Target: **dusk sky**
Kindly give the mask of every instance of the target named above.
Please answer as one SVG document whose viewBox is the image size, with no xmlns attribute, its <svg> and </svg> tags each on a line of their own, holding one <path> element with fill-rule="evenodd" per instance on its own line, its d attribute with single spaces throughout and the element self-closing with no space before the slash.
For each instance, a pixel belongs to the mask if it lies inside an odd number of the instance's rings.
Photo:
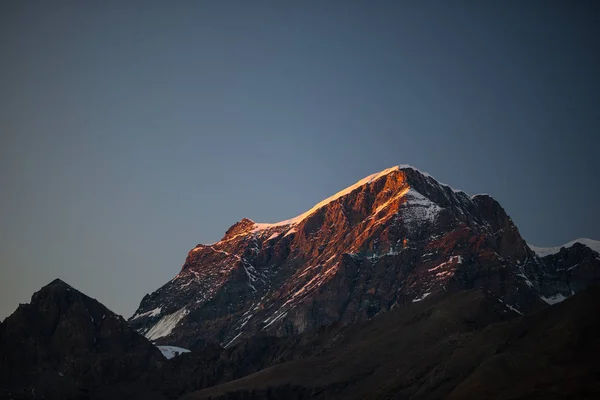
<svg viewBox="0 0 600 400">
<path fill-rule="evenodd" d="M 144 296 L 177 275 L 189 250 L 197 244 L 217 242 L 232 224 L 244 217 L 260 222 L 273 222 L 297 216 L 323 199 L 370 174 L 397 164 L 410 164 L 469 194 L 490 193 L 507 210 L 528 242 L 540 246 L 556 246 L 578 237 L 600 238 L 600 7 L 596 1 L 343 1 L 69 2 L 3 1 L 0 10 L 0 320 L 10 314 L 36 290 L 58 277 L 128 318 Z"/>
</svg>

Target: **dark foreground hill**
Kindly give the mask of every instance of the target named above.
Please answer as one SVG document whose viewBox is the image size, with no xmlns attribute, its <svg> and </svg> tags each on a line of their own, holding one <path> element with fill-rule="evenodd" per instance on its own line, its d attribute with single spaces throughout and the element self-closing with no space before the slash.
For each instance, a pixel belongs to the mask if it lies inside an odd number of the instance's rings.
<svg viewBox="0 0 600 400">
<path fill-rule="evenodd" d="M 143 372 L 165 360 L 156 347 L 130 327 L 122 317 L 115 314 L 100 303 L 76 290 L 58 278 L 34 294 L 30 304 L 22 304 L 0 326 L 0 398 L 15 399 L 86 399 L 102 387 L 124 381 L 129 381 L 139 378 Z"/>
<path fill-rule="evenodd" d="M 111 398 L 125 391 L 133 396 L 141 390 L 148 391 L 170 398 L 201 399 L 469 399 L 531 399 L 600 398 L 598 353 L 600 346 L 597 340 L 600 329 L 600 289 L 594 287 L 563 302 L 531 315 L 521 316 L 489 293 L 478 290 L 442 294 L 402 306 L 367 321 L 347 326 L 337 324 L 309 333 L 287 337 L 256 336 L 227 349 L 210 346 L 199 352 L 187 353 L 168 362 L 139 380 L 126 385 L 105 388 L 102 397 Z"/>
<path fill-rule="evenodd" d="M 600 344 L 598 340 L 600 329 L 600 289 L 594 287 L 561 303 L 531 315 L 508 319 L 512 312 L 496 299 L 480 291 L 470 291 L 428 299 L 420 303 L 408 305 L 369 321 L 340 330 L 336 335 L 326 335 L 312 356 L 272 366 L 246 377 L 184 396 L 185 400 L 200 399 L 369 399 L 472 399 L 585 399 L 600 398 Z"/>
<path fill-rule="evenodd" d="M 351 325 L 337 324 L 302 334 L 283 337 L 257 335 L 226 349 L 214 345 L 166 361 L 155 347 L 102 305 L 60 281 L 55 281 L 33 296 L 31 304 L 23 305 L 0 325 L 0 399 L 186 399 L 472 399 L 531 399 L 600 398 L 600 374 L 598 333 L 600 329 L 600 288 L 594 287 L 575 295 L 561 303 L 522 317 L 489 292 L 474 290 L 433 295 L 421 301 L 401 305 L 391 311 Z"/>
</svg>

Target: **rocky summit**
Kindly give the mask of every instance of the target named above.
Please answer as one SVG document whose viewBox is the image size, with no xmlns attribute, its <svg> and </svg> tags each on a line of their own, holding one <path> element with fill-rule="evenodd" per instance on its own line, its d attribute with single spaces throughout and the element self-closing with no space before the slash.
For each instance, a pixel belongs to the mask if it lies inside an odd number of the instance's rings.
<svg viewBox="0 0 600 400">
<path fill-rule="evenodd" d="M 469 195 L 439 182 L 429 175 L 409 166 L 397 166 L 369 176 L 325 200 L 306 212 L 292 219 L 276 223 L 258 223 L 246 218 L 233 225 L 218 243 L 197 246 L 190 251 L 179 274 L 159 289 L 143 298 L 139 308 L 129 321 L 130 325 L 155 343 L 197 349 L 214 343 L 228 348 L 246 338 L 259 334 L 281 337 L 309 332 L 334 323 L 345 325 L 370 319 L 406 303 L 418 302 L 438 293 L 478 289 L 498 299 L 507 311 L 522 314 L 542 309 L 584 289 L 600 279 L 600 255 L 589 246 L 579 243 L 542 257 L 529 247 L 508 215 L 498 202 L 488 195 Z"/>
<path fill-rule="evenodd" d="M 83 294 L 61 280 L 57 279 L 44 287 L 33 295 L 30 304 L 21 304 L 13 314 L 4 320 L 0 327 L 0 399 L 86 399 L 101 387 L 139 378 L 143 372 L 160 365 L 164 358 L 156 347 L 130 327 L 122 317 L 115 314 L 97 301 Z"/>
</svg>

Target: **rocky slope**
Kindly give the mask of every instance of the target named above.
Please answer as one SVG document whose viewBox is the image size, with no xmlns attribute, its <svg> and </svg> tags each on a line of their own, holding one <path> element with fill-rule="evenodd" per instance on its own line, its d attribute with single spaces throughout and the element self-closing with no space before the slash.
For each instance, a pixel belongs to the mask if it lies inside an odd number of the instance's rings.
<svg viewBox="0 0 600 400">
<path fill-rule="evenodd" d="M 462 399 L 595 399 L 600 397 L 599 367 L 596 356 L 600 351 L 597 333 L 600 328 L 600 287 L 596 287 L 576 295 L 562 303 L 525 316 L 519 316 L 488 293 L 477 290 L 432 296 L 420 303 L 406 305 L 364 323 L 359 323 L 337 331 L 333 341 L 324 340 L 322 351 L 304 358 L 277 364 L 245 377 L 183 396 L 182 400 L 269 399 Z"/>
<path fill-rule="evenodd" d="M 588 239 L 578 239 L 559 247 L 551 248 L 540 248 L 531 246 L 534 251 L 541 257 L 541 261 L 544 265 L 545 277 L 540 283 L 540 290 L 543 295 L 542 299 L 549 304 L 554 304 L 588 287 L 590 283 L 600 281 L 600 242 Z"/>
<path fill-rule="evenodd" d="M 422 301 L 402 304 L 369 320 L 349 325 L 338 323 L 296 335 L 277 337 L 261 332 L 224 349 L 218 345 L 209 345 L 198 351 L 188 352 L 166 361 L 156 348 L 103 306 L 60 281 L 55 281 L 34 295 L 31 304 L 22 306 L 0 326 L 0 399 L 148 399 L 152 400 L 189 399 L 356 399 L 376 398 L 455 399 L 478 398 L 503 399 L 528 398 L 596 398 L 600 395 L 597 333 L 600 328 L 600 287 L 591 288 L 559 304 L 522 316 L 491 293 L 477 289 L 456 292 L 446 291 L 428 296 Z"/>
<path fill-rule="evenodd" d="M 487 195 L 470 196 L 440 183 L 428 175 L 408 166 L 398 166 L 372 175 L 320 203 L 302 215 L 280 223 L 264 224 L 244 219 L 231 227 L 220 242 L 209 245 L 199 245 L 190 251 L 180 273 L 157 291 L 144 297 L 138 310 L 129 321 L 134 328 L 156 343 L 197 349 L 213 342 L 227 347 L 260 332 L 280 336 L 307 332 L 332 323 L 348 324 L 369 319 L 402 304 L 420 301 L 433 294 L 445 291 L 452 292 L 474 288 L 484 289 L 520 314 L 545 307 L 547 303 L 582 289 L 598 278 L 599 261 L 588 254 L 586 267 L 567 275 L 578 277 L 566 284 L 564 268 L 580 256 L 566 256 L 561 268 L 552 260 L 540 257 L 528 247 L 511 219 L 496 200 Z"/>
<path fill-rule="evenodd" d="M 123 318 L 115 314 L 99 303 L 57 279 L 34 294 L 30 304 L 23 304 L 0 325 L 0 399 L 7 399 L 87 399 L 97 388 L 120 382 L 134 380 L 140 377 L 143 372 L 163 362 L 164 358 L 156 347 L 130 327 Z"/>
</svg>

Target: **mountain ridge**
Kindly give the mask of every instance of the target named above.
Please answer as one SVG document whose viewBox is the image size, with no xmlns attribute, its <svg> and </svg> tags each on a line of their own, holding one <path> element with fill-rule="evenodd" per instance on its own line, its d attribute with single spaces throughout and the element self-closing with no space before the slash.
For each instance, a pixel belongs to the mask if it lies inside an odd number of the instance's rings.
<svg viewBox="0 0 600 400">
<path fill-rule="evenodd" d="M 567 248 L 572 247 L 575 243 L 579 243 L 588 247 L 594 251 L 600 254 L 600 241 L 588 238 L 578 238 L 558 246 L 544 247 L 529 245 L 532 250 L 541 257 L 544 257 L 549 255 L 553 255 L 559 252 L 563 248 Z"/>
<path fill-rule="evenodd" d="M 321 201 L 311 208 L 295 217 L 277 222 L 269 223 L 258 222 L 246 217 L 232 225 L 226 232 L 225 236 L 220 241 L 231 239 L 234 234 L 246 233 L 250 229 L 254 232 L 271 228 L 284 226 L 295 225 L 327 205 L 343 196 L 350 194 L 352 191 L 394 172 L 410 169 L 417 172 L 423 176 L 435 180 L 431 174 L 422 171 L 413 166 L 406 164 L 400 164 L 372 174 L 364 178 Z M 454 189 L 449 185 L 435 181 L 440 185 L 449 188 L 455 193 L 462 193 L 468 196 L 465 191 Z M 196 246 L 211 246 L 221 241 L 208 244 L 199 244 Z M 473 198 L 477 196 L 490 196 L 487 194 L 483 193 L 470 196 Z"/>
<path fill-rule="evenodd" d="M 191 348 L 215 341 L 227 348 L 241 338 L 265 330 L 284 335 L 299 333 L 338 321 L 346 324 L 369 318 L 405 302 L 419 301 L 432 293 L 479 288 L 490 290 L 520 313 L 540 308 L 557 296 L 567 297 L 597 279 L 595 262 L 591 261 L 590 271 L 580 275 L 574 287 L 567 276 L 548 266 L 553 260 L 542 261 L 530 248 L 520 235 L 516 225 L 497 201 L 487 194 L 469 195 L 437 181 L 430 175 L 410 166 L 396 166 L 368 176 L 328 198 L 296 217 L 275 223 L 257 223 L 245 218 L 231 226 L 220 241 L 209 245 L 198 245 L 191 250 L 179 274 L 152 294 L 145 296 L 136 312 L 128 321 L 140 332 L 160 344 Z"/>
</svg>

